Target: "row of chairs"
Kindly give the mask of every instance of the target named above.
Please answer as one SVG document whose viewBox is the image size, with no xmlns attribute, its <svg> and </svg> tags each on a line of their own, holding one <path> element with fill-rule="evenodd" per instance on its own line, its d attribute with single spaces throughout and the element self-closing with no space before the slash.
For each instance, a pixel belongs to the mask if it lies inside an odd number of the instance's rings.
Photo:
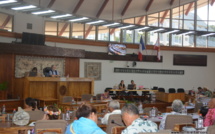
<svg viewBox="0 0 215 134">
<path fill-rule="evenodd" d="M 174 88 L 169 88 L 168 91 L 170 93 L 176 93 L 176 89 Z M 178 88 L 177 91 L 177 93 L 184 93 L 186 91 L 182 88 Z M 157 89 L 159 90 L 157 91 L 161 92 L 165 92 L 165 89 L 161 87 Z"/>
</svg>

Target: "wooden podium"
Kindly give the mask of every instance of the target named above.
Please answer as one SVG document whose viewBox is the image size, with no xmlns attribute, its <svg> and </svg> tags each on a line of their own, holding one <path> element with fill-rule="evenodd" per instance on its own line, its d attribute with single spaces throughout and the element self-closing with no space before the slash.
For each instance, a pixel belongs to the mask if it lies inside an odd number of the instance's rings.
<svg viewBox="0 0 215 134">
<path fill-rule="evenodd" d="M 27 77 L 23 79 L 22 79 L 24 83 L 23 84 L 23 99 L 29 97 L 41 99 L 58 99 L 58 101 L 61 101 L 62 97 L 65 96 L 81 97 L 82 94 L 94 94 L 94 79 L 92 78 L 64 78 L 42 77 Z"/>
</svg>

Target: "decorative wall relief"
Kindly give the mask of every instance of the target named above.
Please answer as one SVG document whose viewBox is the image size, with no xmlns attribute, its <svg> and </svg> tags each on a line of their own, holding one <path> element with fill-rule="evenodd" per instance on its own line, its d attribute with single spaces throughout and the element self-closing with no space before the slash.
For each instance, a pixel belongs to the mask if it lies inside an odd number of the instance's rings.
<svg viewBox="0 0 215 134">
<path fill-rule="evenodd" d="M 38 71 L 38 73 L 43 75 L 43 69 L 47 67 L 51 67 L 53 65 L 57 66 L 56 67 L 56 68 L 60 74 L 60 76 L 64 76 L 65 68 L 65 59 L 63 58 L 51 58 L 45 57 L 27 56 L 18 56 L 17 54 L 15 62 L 15 77 L 17 78 L 24 77 L 27 72 L 31 71 L 33 67 L 37 67 Z"/>
<path fill-rule="evenodd" d="M 85 77 L 90 78 L 94 78 L 94 80 L 101 80 L 101 63 L 95 62 L 85 62 Z"/>
</svg>

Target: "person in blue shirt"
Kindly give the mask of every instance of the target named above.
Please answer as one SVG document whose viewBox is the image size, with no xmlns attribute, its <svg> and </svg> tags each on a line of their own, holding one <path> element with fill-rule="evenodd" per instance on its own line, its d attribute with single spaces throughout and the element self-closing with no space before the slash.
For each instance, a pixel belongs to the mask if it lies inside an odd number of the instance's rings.
<svg viewBox="0 0 215 134">
<path fill-rule="evenodd" d="M 96 109 L 90 105 L 88 104 L 84 104 L 80 106 L 76 112 L 76 116 L 78 120 L 76 120 L 71 124 L 67 126 L 65 134 L 106 134 L 101 128 L 97 126 L 97 118 Z"/>
<path fill-rule="evenodd" d="M 57 72 L 56 67 L 57 66 L 53 65 L 52 64 L 51 69 L 49 72 L 50 77 L 59 77 L 60 76 L 58 70 Z"/>
</svg>

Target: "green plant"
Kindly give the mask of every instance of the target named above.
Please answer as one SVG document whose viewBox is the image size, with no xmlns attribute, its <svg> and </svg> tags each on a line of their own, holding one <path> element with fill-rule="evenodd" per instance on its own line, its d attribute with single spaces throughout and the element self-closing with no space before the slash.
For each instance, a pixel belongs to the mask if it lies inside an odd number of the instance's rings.
<svg viewBox="0 0 215 134">
<path fill-rule="evenodd" d="M 4 83 L 0 83 L 0 89 L 1 91 L 5 91 L 8 87 L 8 83 L 6 82 L 2 82 Z"/>
</svg>

